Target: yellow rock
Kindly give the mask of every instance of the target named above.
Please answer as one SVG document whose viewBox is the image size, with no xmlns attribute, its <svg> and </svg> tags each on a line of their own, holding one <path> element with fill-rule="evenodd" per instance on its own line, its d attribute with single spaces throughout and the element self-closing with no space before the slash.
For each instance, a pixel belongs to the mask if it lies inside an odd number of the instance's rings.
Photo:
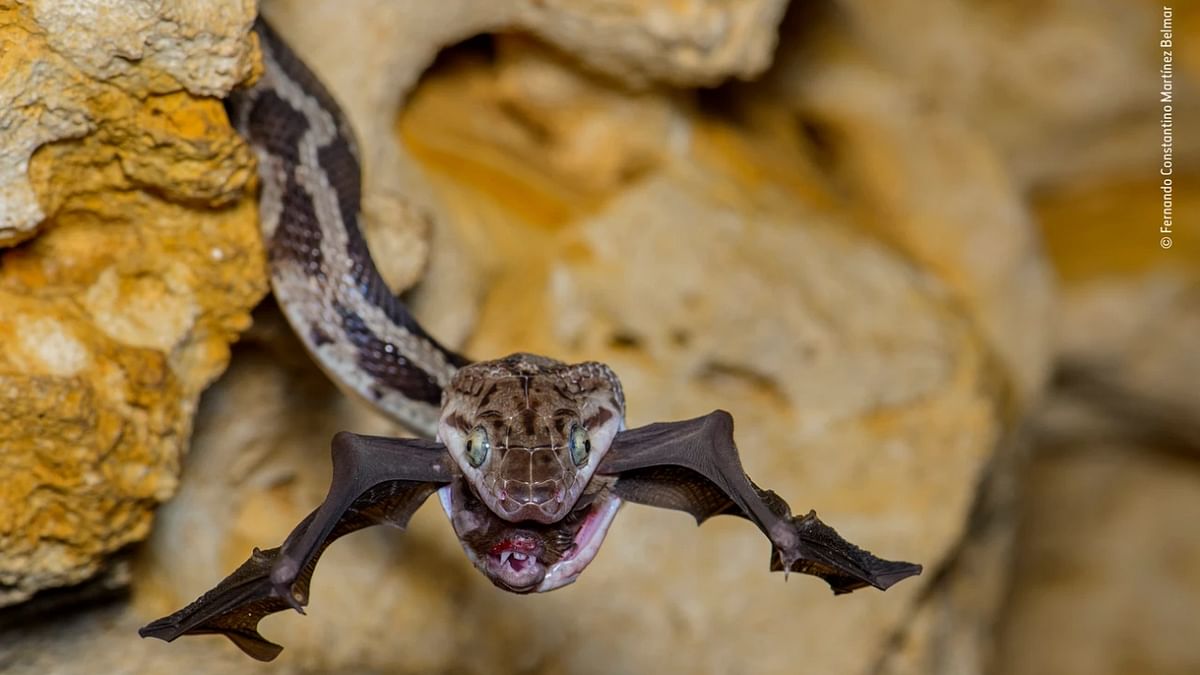
<svg viewBox="0 0 1200 675">
<path fill-rule="evenodd" d="M 221 26 L 227 45 L 236 45 L 228 72 L 183 72 L 177 68 L 199 47 L 183 38 L 193 29 L 179 3 L 165 3 L 143 28 L 159 38 L 134 60 L 117 60 L 114 71 L 101 64 L 106 48 L 129 38 L 100 28 L 126 29 L 106 15 L 80 33 L 89 5 L 0 4 L 0 100 L 20 105 L 0 105 L 6 152 L 0 168 L 0 244 L 11 245 L 41 232 L 35 239 L 0 253 L 0 454 L 5 477 L 0 492 L 0 606 L 23 600 L 40 589 L 81 582 L 103 568 L 112 553 L 147 536 L 154 507 L 174 493 L 198 395 L 228 363 L 228 346 L 249 323 L 249 310 L 266 291 L 262 253 L 249 181 L 254 167 L 249 153 L 229 127 L 219 101 L 196 94 L 226 90 L 249 72 L 250 52 L 244 36 L 253 7 L 230 13 Z"/>
<path fill-rule="evenodd" d="M 1200 200 L 1197 191 L 1191 188 L 1200 178 L 1199 172 L 1177 172 L 1174 176 L 1175 185 L 1182 187 L 1173 191 L 1171 238 L 1169 249 L 1162 246 L 1163 204 L 1160 179 L 1155 170 L 1137 174 L 1126 172 L 1084 180 L 1064 181 L 1038 197 L 1036 207 L 1046 240 L 1047 250 L 1063 283 L 1069 286 L 1105 279 L 1132 279 L 1155 272 L 1171 273 L 1196 278 L 1200 268 L 1200 220 L 1197 216 Z"/>
<path fill-rule="evenodd" d="M 602 358 L 619 371 L 629 396 L 631 425 L 730 408 L 748 471 L 801 509 L 814 507 L 849 538 L 884 555 L 927 563 L 927 575 L 885 592 L 835 598 L 816 580 L 767 574 L 767 542 L 745 523 L 721 518 L 698 531 L 685 515 L 628 507 L 591 569 L 570 589 L 535 597 L 504 595 L 471 569 L 435 504 L 427 505 L 402 537 L 384 527 L 337 542 L 314 579 L 310 616 L 272 616 L 263 631 L 288 645 L 277 667 L 293 671 L 531 672 L 796 672 L 799 658 L 813 672 L 869 673 L 889 651 L 943 562 L 955 552 L 995 441 L 1009 428 L 1008 392 L 1033 395 L 1044 374 L 1049 346 L 1045 327 L 1005 323 L 1006 315 L 1038 321 L 1051 300 L 1026 210 L 988 144 L 955 119 L 924 115 L 901 83 L 815 48 L 818 79 L 795 63 L 781 75 L 814 88 L 780 92 L 778 79 L 708 95 L 671 88 L 753 75 L 766 66 L 783 3 L 769 0 L 458 2 L 360 4 L 282 0 L 264 8 L 343 102 L 362 142 L 368 202 L 392 190 L 435 217 L 433 262 L 415 301 L 432 332 L 480 359 L 526 349 L 565 359 Z M 86 622 L 87 641 L 63 661 L 118 664 L 128 672 L 157 672 L 184 658 L 200 672 L 240 672 L 221 660 L 236 652 L 224 640 L 140 641 L 114 654 L 107 638 L 188 602 L 244 559 L 250 545 L 272 546 L 321 499 L 328 485 L 327 440 L 338 428 L 378 434 L 398 431 L 338 393 L 287 341 L 251 347 L 205 400 L 185 480 L 140 555 L 133 607 L 115 622 Z M 110 261 L 81 283 L 80 311 L 103 319 L 100 342 L 133 342 L 141 354 L 156 354 L 204 310 L 198 293 L 171 292 L 195 267 L 163 269 L 148 280 L 108 271 Z M 494 51 L 445 58 L 415 91 L 415 79 L 447 43 L 499 26 L 545 38 L 569 57 L 521 37 L 501 36 Z M 946 183 L 971 198 L 943 205 L 937 191 Z M 62 639 L 35 629 L 34 653 Z M 167 312 L 154 307 L 163 288 L 178 299 Z M 813 20 L 814 33 L 836 33 L 845 25 Z"/>
</svg>

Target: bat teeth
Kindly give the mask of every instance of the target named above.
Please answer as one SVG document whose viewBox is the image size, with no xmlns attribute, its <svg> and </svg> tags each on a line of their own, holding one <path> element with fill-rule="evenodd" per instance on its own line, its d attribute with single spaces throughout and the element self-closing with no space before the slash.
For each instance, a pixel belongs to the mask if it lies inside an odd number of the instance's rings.
<svg viewBox="0 0 1200 675">
<path fill-rule="evenodd" d="M 500 562 L 501 566 L 506 565 L 509 558 L 513 555 L 512 551 L 507 550 L 502 552 L 500 556 Z M 522 556 L 523 559 L 523 554 L 517 554 Z"/>
</svg>

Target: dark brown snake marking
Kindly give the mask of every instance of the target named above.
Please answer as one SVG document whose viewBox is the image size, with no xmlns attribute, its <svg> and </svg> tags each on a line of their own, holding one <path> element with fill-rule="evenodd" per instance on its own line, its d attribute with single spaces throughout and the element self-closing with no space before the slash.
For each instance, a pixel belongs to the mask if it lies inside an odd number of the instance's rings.
<svg viewBox="0 0 1200 675">
<path fill-rule="evenodd" d="M 359 222 L 361 198 L 359 155 L 351 128 L 327 90 L 265 22 L 256 23 L 264 60 L 264 74 L 253 87 L 235 92 L 226 103 L 231 120 L 256 151 L 261 181 L 260 214 L 268 251 L 272 289 L 290 323 L 320 366 L 338 383 L 419 434 L 432 438 L 436 430 L 443 390 L 467 359 L 442 346 L 422 329 L 385 284 L 371 258 Z"/>
</svg>

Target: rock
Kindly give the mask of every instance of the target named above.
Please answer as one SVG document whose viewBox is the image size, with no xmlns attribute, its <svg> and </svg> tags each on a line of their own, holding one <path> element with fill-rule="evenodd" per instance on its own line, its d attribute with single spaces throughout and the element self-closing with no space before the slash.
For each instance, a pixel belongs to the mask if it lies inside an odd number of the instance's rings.
<svg viewBox="0 0 1200 675">
<path fill-rule="evenodd" d="M 101 191 L 114 182 L 162 190 L 178 201 L 189 199 L 223 205 L 241 197 L 249 173 L 244 149 L 221 124 L 218 102 L 193 98 L 223 94 L 248 77 L 252 65 L 250 44 L 244 38 L 254 11 L 248 3 L 227 1 L 228 12 L 201 11 L 185 2 L 96 2 L 56 3 L 51 1 L 0 4 L 0 41 L 7 47 L 0 56 L 0 69 L 7 74 L 0 88 L 0 127 L 6 130 L 4 155 L 0 156 L 0 246 L 27 239 L 70 198 Z M 65 163 L 75 162 L 73 181 L 54 179 L 49 174 L 66 170 Z M 31 157 L 41 147 L 48 156 L 41 167 L 30 167 Z"/>
<path fill-rule="evenodd" d="M 799 38 L 784 45 L 767 80 L 771 91 L 794 110 L 815 156 L 827 171 L 832 194 L 842 209 L 860 216 L 864 224 L 937 276 L 955 292 L 1011 380 L 1008 405 L 1019 412 L 1040 393 L 1051 359 L 1049 327 L 1054 305 L 1053 283 L 1042 255 L 1035 221 L 996 144 L 955 107 L 932 105 L 923 91 L 914 91 L 914 74 L 896 69 L 907 61 L 881 58 L 874 30 L 836 11 L 812 9 L 793 17 L 790 25 Z M 908 51 L 906 38 L 887 44 L 887 48 Z M 927 10 L 914 11 L 907 19 L 925 15 Z M 891 16 L 891 8 L 878 8 L 882 16 Z M 912 26 L 895 36 L 913 35 Z"/>
<path fill-rule="evenodd" d="M 995 661 L 996 644 L 995 620 L 1005 609 L 1011 582 L 1011 562 L 1016 539 L 1020 504 L 1025 495 L 1023 477 L 1030 453 L 1032 434 L 1026 425 L 1009 432 L 997 445 L 996 451 L 984 473 L 961 540 L 893 636 L 891 649 L 884 653 L 872 671 L 884 675 L 939 673 L 985 673 Z"/>
<path fill-rule="evenodd" d="M 784 62 L 763 83 L 696 94 L 676 88 L 756 75 L 766 65 L 782 2 L 594 3 L 581 1 L 369 3 L 274 2 L 263 9 L 341 98 L 363 142 L 371 242 L 390 282 L 402 287 L 418 276 L 425 249 L 396 243 L 424 241 L 414 216 L 398 238 L 388 226 L 401 204 L 433 222 L 432 259 L 413 304 L 430 331 L 481 359 L 527 349 L 566 359 L 604 359 L 623 376 L 633 425 L 729 408 L 749 473 L 879 555 L 924 563 L 927 573 L 883 593 L 867 590 L 837 599 L 816 579 L 767 574 L 767 542 L 744 522 L 720 519 L 697 530 L 685 515 L 628 506 L 592 567 L 570 589 L 532 598 L 500 593 L 470 567 L 437 507 L 428 504 L 402 536 L 381 527 L 337 542 L 314 578 L 309 617 L 289 613 L 266 620 L 263 632 L 288 646 L 277 665 L 281 672 L 347 671 L 696 672 L 868 672 L 892 658 L 902 626 L 945 608 L 922 602 L 932 580 L 959 564 L 978 482 L 1045 377 L 1051 346 L 1044 323 L 1053 297 L 1028 212 L 988 140 L 950 116 L 926 116 L 897 80 L 835 57 Z M 134 627 L 194 599 L 259 546 L 273 545 L 322 498 L 328 483 L 328 440 L 336 430 L 400 433 L 358 404 L 345 399 L 307 362 L 270 313 L 262 313 L 261 341 L 240 347 L 232 370 L 206 397 L 181 485 L 134 564 L 134 604 L 79 616 L 65 635 L 61 623 L 26 626 L 1 660 L 19 673 L 88 672 L 103 663 L 138 674 L 186 661 L 197 673 L 261 669 L 220 638 L 182 640 L 174 645 L 130 640 Z M 105 339 L 139 337 L 140 350 L 152 354 L 195 312 L 180 304 L 152 330 L 111 311 Z M 87 305 L 110 310 L 122 283 L 97 277 Z M 506 34 L 437 56 L 447 45 L 502 27 Z M 992 573 L 1004 538 L 978 556 Z M 965 197 L 943 205 L 935 196 L 946 183 Z M 838 33 L 841 25 L 814 19 L 811 30 Z M 799 118 L 846 134 L 828 136 Z"/>
<path fill-rule="evenodd" d="M 769 65 L 776 42 L 776 28 L 788 4 L 782 0 L 741 0 L 734 2 L 699 0 L 671 3 L 645 3 L 634 0 L 618 0 L 601 4 L 576 0 L 534 1 L 513 4 L 514 22 L 593 68 L 636 86 L 657 81 L 682 86 L 713 85 L 731 77 L 748 78 L 761 72 Z"/>
<path fill-rule="evenodd" d="M 1042 672 L 1103 674 L 1129 672 L 1177 673 L 1196 672 L 1200 665 L 1192 634 L 1178 627 L 1196 625 L 1200 617 L 1200 543 L 1191 534 L 1200 515 L 1200 475 L 1195 466 L 1195 455 L 1182 457 L 1168 446 L 1096 442 L 1084 428 L 1073 444 L 1057 444 L 1035 463 L 1030 472 L 1027 505 L 1021 510 L 1022 524 L 1011 603 L 1000 626 L 998 674 Z"/>
<path fill-rule="evenodd" d="M 244 36 L 252 16 L 248 3 L 229 3 L 225 13 L 196 12 L 188 3 L 0 3 L 0 128 L 5 129 L 0 160 L 0 244 L 12 245 L 42 231 L 34 240 L 0 254 L 0 458 L 6 478 L 0 488 L 0 606 L 24 600 L 39 590 L 78 583 L 105 569 L 113 553 L 147 536 L 155 506 L 173 494 L 198 395 L 226 366 L 229 344 L 249 323 L 248 311 L 266 290 L 253 201 L 246 188 L 254 167 L 246 149 L 229 128 L 219 101 L 207 97 L 227 90 L 250 73 L 252 51 Z"/>
<path fill-rule="evenodd" d="M 1200 665 L 1190 632 L 1176 627 L 1200 624 L 1200 548 L 1192 534 L 1200 509 L 1200 473 L 1195 462 L 1200 453 L 1200 398 L 1194 386 L 1200 374 L 1200 358 L 1195 347 L 1200 328 L 1200 253 L 1194 191 L 1175 192 L 1175 246 L 1166 251 L 1158 246 L 1162 207 L 1157 176 L 1121 171 L 1108 176 L 1062 181 L 1035 201 L 1049 252 L 1064 285 L 1055 333 L 1061 366 L 1057 384 L 1036 418 L 1036 450 L 1024 476 L 1026 496 L 1016 511 L 1019 524 L 1009 601 L 997 622 L 996 673 L 1053 673 L 1194 672 Z M 1196 181 L 1194 169 L 1175 176 L 1181 185 Z"/>
<path fill-rule="evenodd" d="M 1050 0 L 1033 8 L 1012 3 L 950 0 L 844 0 L 837 5 L 842 34 L 851 34 L 874 62 L 899 79 L 926 111 L 949 113 L 986 137 L 1014 183 L 1023 188 L 1051 189 L 1059 181 L 1102 177 L 1156 165 L 1162 149 L 1152 140 L 1159 129 L 1162 56 L 1159 46 L 1164 4 L 1123 4 L 1098 11 L 1086 0 Z M 1192 38 L 1196 29 L 1190 12 L 1174 7 L 1169 22 L 1175 39 L 1172 44 L 1175 92 L 1193 90 L 1200 80 L 1200 55 Z M 1175 119 L 1188 119 L 1199 113 L 1195 99 L 1175 96 Z M 1176 157 L 1193 156 L 1200 142 L 1181 133 L 1175 137 Z"/>
</svg>

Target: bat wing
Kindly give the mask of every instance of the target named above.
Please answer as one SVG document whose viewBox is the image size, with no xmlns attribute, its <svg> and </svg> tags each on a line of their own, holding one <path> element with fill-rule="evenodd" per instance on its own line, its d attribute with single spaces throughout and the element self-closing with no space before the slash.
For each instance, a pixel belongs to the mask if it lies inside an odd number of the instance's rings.
<svg viewBox="0 0 1200 675">
<path fill-rule="evenodd" d="M 700 523 L 722 513 L 750 519 L 773 543 L 771 566 L 772 571 L 794 571 L 817 576 L 829 583 L 835 594 L 846 593 L 868 585 L 884 590 L 904 578 L 922 573 L 921 565 L 881 559 L 843 539 L 834 529 L 821 522 L 813 511 L 801 517 L 792 516 L 789 505 L 773 491 L 760 489 L 744 472 L 733 438 L 733 420 L 729 413 L 719 410 L 702 417 L 680 422 L 657 423 L 618 433 L 597 472 L 619 476 L 612 490 L 625 501 L 688 512 Z"/>
<path fill-rule="evenodd" d="M 139 635 L 170 641 L 187 634 L 223 634 L 254 659 L 265 661 L 273 660 L 283 648 L 261 637 L 256 626 L 265 615 L 291 608 L 301 611 L 308 601 L 309 582 L 320 554 L 336 538 L 371 525 L 385 524 L 403 528 L 419 506 L 441 485 L 452 480 L 452 462 L 443 445 L 425 440 L 372 437 L 340 432 L 332 442 L 333 478 L 325 501 L 293 530 L 281 546 L 264 551 L 255 548 L 250 558 L 224 580 L 183 609 L 140 628 Z"/>
</svg>

